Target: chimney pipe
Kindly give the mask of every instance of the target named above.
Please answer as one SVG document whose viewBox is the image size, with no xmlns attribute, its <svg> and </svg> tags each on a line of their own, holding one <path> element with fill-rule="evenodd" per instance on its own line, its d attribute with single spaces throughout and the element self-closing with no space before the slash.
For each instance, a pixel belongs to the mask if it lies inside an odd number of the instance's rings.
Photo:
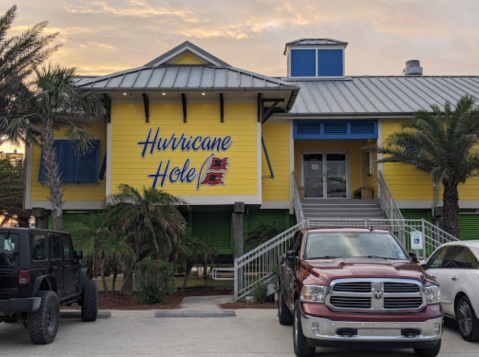
<svg viewBox="0 0 479 357">
<path fill-rule="evenodd" d="M 420 61 L 418 60 L 410 60 L 406 62 L 406 67 L 403 71 L 404 76 L 422 76 L 423 74 L 423 69 L 420 65 Z"/>
</svg>

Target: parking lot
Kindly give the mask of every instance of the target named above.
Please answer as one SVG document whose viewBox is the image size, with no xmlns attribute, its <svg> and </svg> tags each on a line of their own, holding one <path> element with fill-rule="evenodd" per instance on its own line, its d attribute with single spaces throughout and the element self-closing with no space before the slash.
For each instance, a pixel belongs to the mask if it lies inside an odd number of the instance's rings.
<svg viewBox="0 0 479 357">
<path fill-rule="evenodd" d="M 44 346 L 31 345 L 25 330 L 20 323 L 8 324 L 0 323 L 0 356 L 162 356 L 193 356 L 208 357 L 231 356 L 235 357 L 246 356 L 294 356 L 292 341 L 292 327 L 279 325 L 277 321 L 276 310 L 236 310 L 237 317 L 211 318 L 154 318 L 155 311 L 113 311 L 111 319 L 100 319 L 93 323 L 84 323 L 77 319 L 62 319 L 56 339 L 53 344 Z M 458 332 L 450 327 L 446 327 L 440 356 L 451 356 L 464 357 L 479 356 L 479 345 L 463 341 Z M 413 350 L 376 351 L 373 349 L 358 351 L 319 348 L 317 351 L 319 356 L 414 356 Z"/>
</svg>

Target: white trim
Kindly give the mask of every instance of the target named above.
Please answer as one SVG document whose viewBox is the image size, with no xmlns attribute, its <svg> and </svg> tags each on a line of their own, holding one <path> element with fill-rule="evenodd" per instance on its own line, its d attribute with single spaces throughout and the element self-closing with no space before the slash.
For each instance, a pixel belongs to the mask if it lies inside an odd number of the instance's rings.
<svg viewBox="0 0 479 357">
<path fill-rule="evenodd" d="M 398 200 L 396 201 L 398 208 L 403 209 L 431 209 L 434 200 Z M 459 200 L 459 209 L 479 209 L 479 200 Z M 440 207 L 443 205 L 443 201 L 439 200 L 436 207 Z"/>
<path fill-rule="evenodd" d="M 290 201 L 289 210 L 291 215 L 294 214 L 294 179 L 292 176 L 293 171 L 294 173 L 295 167 L 295 153 L 294 142 L 295 144 L 293 132 L 294 130 L 293 125 L 293 121 L 290 121 L 289 126 L 289 169 L 290 167 L 289 174 L 289 181 L 290 183 L 289 188 L 290 186 L 289 201 Z"/>
<path fill-rule="evenodd" d="M 25 167 L 25 185 L 24 183 L 25 190 L 23 202 L 24 209 L 32 209 L 31 200 L 32 171 L 33 151 L 33 143 L 30 143 L 25 149 L 25 162 L 26 160 Z"/>
<path fill-rule="evenodd" d="M 257 122 L 257 127 L 257 197 L 258 203 L 262 203 L 262 144 L 261 140 L 262 134 L 262 123 Z M 240 202 L 244 202 L 242 201 L 237 201 Z"/>
<path fill-rule="evenodd" d="M 180 49 L 171 55 L 167 57 L 160 61 L 154 63 L 153 66 L 155 67 L 167 62 L 174 58 L 176 56 L 178 56 L 185 52 L 189 51 L 193 54 L 201 59 L 208 64 L 208 63 L 212 64 L 216 66 L 220 66 L 220 64 L 210 59 L 208 59 L 198 52 L 188 46 L 184 46 L 186 47 Z"/>
<path fill-rule="evenodd" d="M 107 154 L 106 167 L 106 189 L 105 193 L 106 197 L 110 196 L 111 194 L 111 175 L 112 169 L 111 165 L 112 161 L 112 123 L 107 123 L 107 137 L 106 150 Z"/>
<path fill-rule="evenodd" d="M 236 202 L 243 202 L 246 204 L 262 204 L 262 198 L 254 195 L 228 195 L 226 196 L 177 196 L 184 200 L 191 205 L 232 205 Z"/>
<path fill-rule="evenodd" d="M 63 205 L 63 210 L 98 210 L 102 208 L 103 201 L 65 201 Z M 48 210 L 52 210 L 51 202 L 47 201 L 31 201 L 32 208 L 43 208 Z"/>
<path fill-rule="evenodd" d="M 290 201 L 263 201 L 262 206 L 261 204 L 260 209 L 289 209 L 290 207 Z"/>
<path fill-rule="evenodd" d="M 381 120 L 378 120 L 378 133 L 377 146 L 381 147 L 382 149 L 383 145 L 382 124 Z M 378 163 L 376 168 L 377 172 L 377 180 L 379 183 L 379 172 L 383 173 L 383 165 L 382 163 Z M 378 153 L 377 156 L 377 160 L 381 160 L 383 156 L 382 153 Z M 381 195 L 379 184 L 378 186 L 378 199 Z"/>
<path fill-rule="evenodd" d="M 363 153 L 364 152 L 360 151 L 360 183 L 362 188 L 364 186 L 363 177 Z M 364 146 L 364 142 L 362 142 L 361 146 Z"/>
</svg>

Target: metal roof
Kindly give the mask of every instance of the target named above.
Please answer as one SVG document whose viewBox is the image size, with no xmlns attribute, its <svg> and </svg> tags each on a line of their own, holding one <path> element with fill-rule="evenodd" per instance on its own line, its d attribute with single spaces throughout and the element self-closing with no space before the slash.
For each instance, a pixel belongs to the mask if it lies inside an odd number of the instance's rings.
<svg viewBox="0 0 479 357">
<path fill-rule="evenodd" d="M 175 90 L 179 91 L 200 90 L 277 90 L 293 90 L 297 89 L 297 84 L 243 70 L 232 67 L 221 67 L 206 65 L 168 65 L 152 68 L 143 67 L 120 72 L 105 76 L 96 77 L 84 80 L 80 80 L 78 86 L 83 89 L 94 89 L 106 91 L 141 91 L 152 90 L 159 91 L 163 90 L 168 91 Z"/>
<path fill-rule="evenodd" d="M 338 46 L 347 46 L 349 42 L 345 42 L 327 38 L 303 38 L 301 39 L 300 39 L 288 42 L 285 45 L 284 54 L 286 54 L 287 48 L 291 46 L 309 46 L 307 45 L 315 46 L 319 45 Z"/>
<path fill-rule="evenodd" d="M 288 81 L 298 86 L 300 90 L 292 110 L 280 116 L 368 116 L 372 117 L 377 116 L 410 115 L 421 109 L 430 111 L 431 104 L 437 104 L 442 110 L 447 100 L 454 104 L 463 96 L 469 94 L 479 99 L 479 76 L 361 76 L 357 77 L 348 77 L 338 80 L 327 79 L 303 81 Z"/>
<path fill-rule="evenodd" d="M 158 66 L 162 64 L 172 57 L 185 51 L 190 50 L 195 53 L 196 53 L 212 64 L 225 67 L 230 67 L 230 65 L 208 52 L 188 41 L 186 41 L 172 49 L 160 56 L 144 65 L 144 67 L 153 67 Z"/>
</svg>

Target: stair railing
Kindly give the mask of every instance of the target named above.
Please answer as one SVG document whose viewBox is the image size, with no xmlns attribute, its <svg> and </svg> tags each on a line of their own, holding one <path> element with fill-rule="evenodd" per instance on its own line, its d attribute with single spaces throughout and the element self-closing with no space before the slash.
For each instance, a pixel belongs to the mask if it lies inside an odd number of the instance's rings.
<svg viewBox="0 0 479 357">
<path fill-rule="evenodd" d="M 302 205 L 300 192 L 296 176 L 295 177 L 294 172 L 292 172 L 291 175 L 294 191 L 294 197 L 293 197 L 295 213 L 297 222 L 301 222 L 305 219 L 303 210 Z"/>
</svg>

